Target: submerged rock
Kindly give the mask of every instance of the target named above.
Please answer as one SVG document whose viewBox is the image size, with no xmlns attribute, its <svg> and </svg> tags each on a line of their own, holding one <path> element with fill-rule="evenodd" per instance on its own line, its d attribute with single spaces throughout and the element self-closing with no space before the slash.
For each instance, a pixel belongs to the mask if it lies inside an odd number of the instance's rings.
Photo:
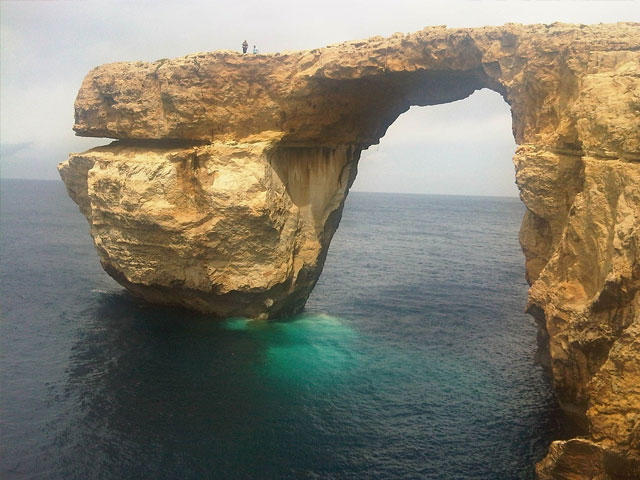
<svg viewBox="0 0 640 480">
<path fill-rule="evenodd" d="M 85 214 L 104 269 L 128 290 L 153 302 L 182 305 L 220 316 L 271 317 L 300 311 L 318 278 L 363 149 L 377 143 L 391 123 L 412 105 L 434 105 L 463 99 L 481 87 L 497 91 L 511 107 L 514 137 L 519 145 L 515 155 L 516 180 L 527 209 L 520 233 L 530 290 L 528 309 L 539 325 L 539 360 L 550 369 L 560 404 L 585 428 L 586 437 L 555 443 L 538 467 L 539 478 L 640 478 L 640 79 L 640 23 L 607 25 L 510 25 L 469 29 L 427 28 L 417 33 L 345 43 L 305 52 L 248 56 L 227 52 L 204 53 L 155 62 L 115 63 L 96 68 L 86 76 L 75 104 L 77 134 L 113 138 L 119 141 L 72 156 L 59 167 L 69 193 Z"/>
</svg>

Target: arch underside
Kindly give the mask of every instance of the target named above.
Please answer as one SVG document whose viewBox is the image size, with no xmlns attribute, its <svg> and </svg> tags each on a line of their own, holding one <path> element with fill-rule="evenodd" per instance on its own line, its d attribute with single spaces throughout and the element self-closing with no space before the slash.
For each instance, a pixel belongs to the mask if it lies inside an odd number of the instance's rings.
<svg viewBox="0 0 640 480">
<path fill-rule="evenodd" d="M 114 143 L 72 156 L 59 167 L 68 191 L 86 217 L 101 261 L 108 274 L 134 293 L 154 302 L 183 305 L 220 316 L 272 317 L 300 311 L 318 279 L 363 149 L 378 142 L 392 122 L 412 105 L 434 105 L 463 99 L 482 87 L 497 91 L 511 107 L 514 137 L 519 146 L 514 157 L 517 184 L 527 209 L 520 233 L 530 290 L 527 308 L 539 324 L 539 360 L 550 368 L 560 404 L 586 428 L 586 437 L 553 444 L 548 457 L 538 465 L 539 478 L 558 478 L 562 470 L 621 479 L 640 470 L 640 262 L 640 95 L 640 28 L 638 24 L 582 26 L 556 24 L 462 29 L 429 28 L 413 34 L 346 43 L 311 51 L 247 57 L 229 52 L 198 54 L 171 60 L 104 65 L 88 73 L 76 101 L 76 132 L 81 135 L 116 138 Z"/>
</svg>

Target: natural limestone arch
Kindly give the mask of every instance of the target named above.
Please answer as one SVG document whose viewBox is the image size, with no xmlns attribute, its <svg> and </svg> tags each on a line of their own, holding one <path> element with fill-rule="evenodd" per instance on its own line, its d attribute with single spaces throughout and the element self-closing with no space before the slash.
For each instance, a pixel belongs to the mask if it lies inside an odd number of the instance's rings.
<svg viewBox="0 0 640 480">
<path fill-rule="evenodd" d="M 318 279 L 362 150 L 377 143 L 394 120 L 412 105 L 435 105 L 461 99 L 484 87 L 498 92 L 511 107 L 514 137 L 518 146 L 514 159 L 517 183 L 527 209 L 520 233 L 530 288 L 528 308 L 539 324 L 540 360 L 551 368 L 558 397 L 564 408 L 588 428 L 589 438 L 556 443 L 539 467 L 540 478 L 558 478 L 563 469 L 615 478 L 640 468 L 640 186 L 640 24 L 581 26 L 559 24 L 526 26 L 512 25 L 471 29 L 428 28 L 418 33 L 346 43 L 304 52 L 248 56 L 227 52 L 194 54 L 179 59 L 103 65 L 88 74 L 77 97 L 75 130 L 79 135 L 116 138 L 117 142 L 72 156 L 59 167 L 69 193 L 86 216 L 104 269 L 132 292 L 155 302 L 182 305 L 223 316 L 240 315 L 263 318 L 300 311 Z"/>
</svg>

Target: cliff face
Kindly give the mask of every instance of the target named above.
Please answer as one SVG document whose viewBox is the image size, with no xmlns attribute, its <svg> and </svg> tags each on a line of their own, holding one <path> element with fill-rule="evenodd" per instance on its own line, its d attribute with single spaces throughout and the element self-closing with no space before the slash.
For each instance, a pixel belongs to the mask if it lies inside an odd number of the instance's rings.
<svg viewBox="0 0 640 480">
<path fill-rule="evenodd" d="M 81 208 L 91 226 L 91 233 L 104 269 L 126 288 L 152 302 L 181 305 L 221 316 L 263 317 L 288 313 L 302 308 L 319 275 L 331 239 L 340 218 L 332 213 L 341 211 L 347 190 L 355 175 L 357 157 L 350 147 L 294 149 L 276 148 L 268 141 L 255 141 L 250 143 L 218 142 L 194 146 L 133 146 L 118 142 L 70 157 L 59 170 L 71 196 Z"/>
<path fill-rule="evenodd" d="M 300 311 L 320 274 L 329 244 L 339 222 L 344 201 L 355 175 L 361 150 L 378 142 L 390 124 L 412 105 L 433 105 L 462 99 L 481 88 L 494 89 L 511 105 L 514 135 L 519 146 L 515 155 L 516 179 L 527 209 L 520 233 L 530 290 L 528 309 L 539 325 L 539 360 L 550 368 L 560 403 L 586 429 L 585 437 L 552 444 L 549 454 L 538 466 L 539 478 L 640 478 L 640 127 L 640 24 L 508 26 L 471 29 L 428 28 L 418 33 L 341 44 L 305 52 L 249 56 L 226 52 L 196 54 L 178 59 L 104 65 L 89 72 L 75 101 L 77 134 L 119 139 L 110 145 L 71 156 L 59 169 L 70 194 L 87 218 L 103 266 L 110 275 L 134 293 L 155 302 L 182 305 L 221 316 L 240 315 L 262 318 Z"/>
</svg>

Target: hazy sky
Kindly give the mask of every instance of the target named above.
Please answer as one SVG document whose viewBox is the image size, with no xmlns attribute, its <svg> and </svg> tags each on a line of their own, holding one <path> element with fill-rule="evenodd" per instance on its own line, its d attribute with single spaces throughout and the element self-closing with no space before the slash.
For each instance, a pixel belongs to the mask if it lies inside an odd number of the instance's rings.
<svg viewBox="0 0 640 480">
<path fill-rule="evenodd" d="M 423 1 L 327 0 L 319 2 L 275 0 L 263 1 L 74 1 L 24 1 L 0 0 L 1 37 L 0 68 L 0 176 L 8 178 L 58 179 L 56 165 L 71 151 L 81 151 L 110 140 L 76 138 L 72 132 L 74 98 L 85 74 L 96 65 L 116 61 L 153 60 L 196 52 L 224 49 L 238 50 L 244 38 L 264 53 L 313 48 L 352 39 L 417 31 L 429 25 L 464 27 L 517 23 L 551 23 L 555 21 L 586 23 L 640 21 L 640 1 Z M 511 157 L 514 149 L 508 105 L 494 92 L 480 91 L 463 101 L 434 107 L 412 108 L 392 125 L 380 144 L 364 152 L 354 190 L 368 191 L 502 195 L 516 195 Z"/>
</svg>

